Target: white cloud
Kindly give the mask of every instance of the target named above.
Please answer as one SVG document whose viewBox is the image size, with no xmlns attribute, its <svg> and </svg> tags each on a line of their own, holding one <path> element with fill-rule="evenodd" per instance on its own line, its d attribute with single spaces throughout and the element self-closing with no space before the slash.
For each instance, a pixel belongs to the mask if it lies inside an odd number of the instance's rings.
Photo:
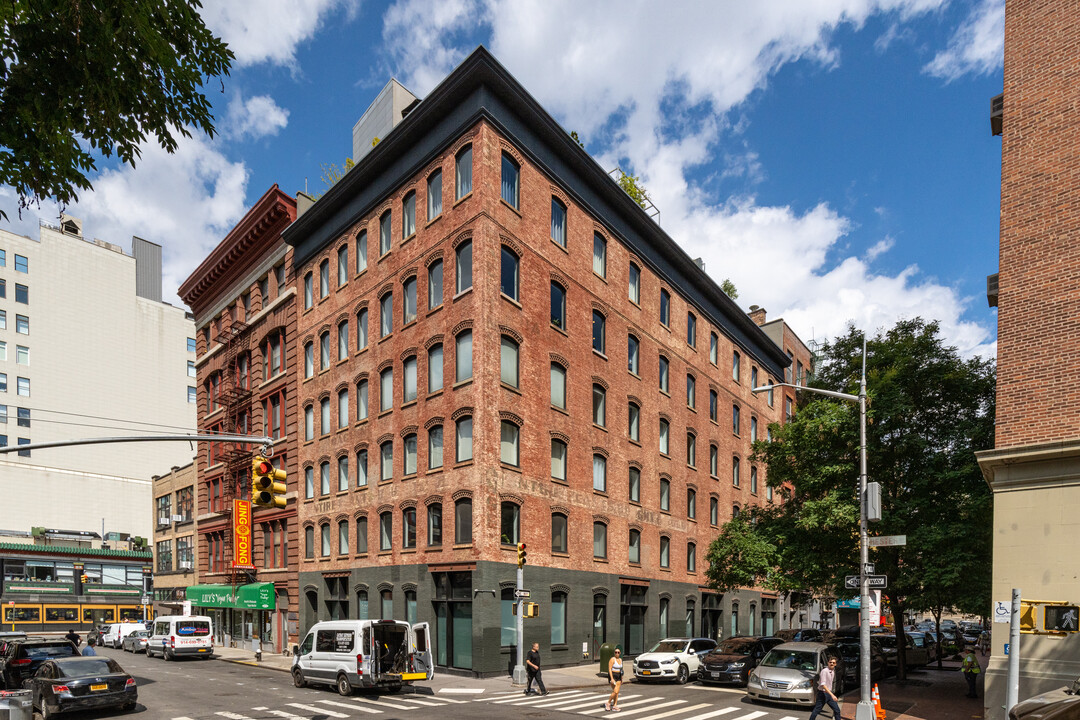
<svg viewBox="0 0 1080 720">
<path fill-rule="evenodd" d="M 360 0 L 206 0 L 200 13 L 209 28 L 226 42 L 236 55 L 236 65 L 242 67 L 266 62 L 296 69 L 295 54 L 297 47 L 314 36 L 327 14 L 342 9 L 351 17 L 357 13 Z"/>
<path fill-rule="evenodd" d="M 142 157 L 135 168 L 120 166 L 105 170 L 92 179 L 94 189 L 82 193 L 79 201 L 66 209 L 67 214 L 82 218 L 86 238 L 100 238 L 119 245 L 130 253 L 130 239 L 134 234 L 163 246 L 163 296 L 166 301 L 181 304 L 175 294 L 180 284 L 234 226 L 247 210 L 245 199 L 249 173 L 245 164 L 228 160 L 215 143 L 193 132 L 193 138 L 179 138 L 176 153 L 170 155 L 152 142 L 142 146 Z M 46 203 L 31 213 L 24 212 L 22 221 L 3 227 L 36 238 L 38 217 L 52 224 L 57 223 L 59 208 L 53 203 Z M 9 218 L 17 219 L 16 200 L 10 188 L 1 188 L 0 208 L 8 212 Z"/>
<path fill-rule="evenodd" d="M 855 258 L 840 243 L 854 226 L 826 203 L 800 213 L 787 206 L 763 207 L 751 196 L 719 201 L 688 179 L 691 171 L 708 164 L 721 175 L 757 183 L 769 173 L 738 137 L 753 109 L 743 104 L 755 91 L 767 88 L 769 77 L 784 65 L 803 60 L 827 70 L 844 61 L 841 52 L 830 43 L 835 30 L 844 24 L 858 29 L 873 15 L 892 22 L 877 49 L 912 34 L 903 24 L 918 15 L 942 8 L 948 0 L 800 0 L 754 3 L 733 0 L 683 5 L 678 13 L 663 4 L 640 2 L 573 2 L 569 0 L 455 0 L 444 14 L 427 13 L 418 0 L 401 0 L 384 15 L 384 40 L 419 37 L 415 45 L 387 44 L 397 70 L 414 83 L 413 92 L 426 93 L 473 48 L 459 40 L 463 30 L 475 24 L 491 33 L 491 51 L 568 130 L 577 130 L 604 168 L 619 166 L 640 176 L 661 212 L 662 225 L 694 258 L 701 255 L 714 279 L 732 278 L 743 302 L 764 305 L 773 317 L 783 315 L 806 340 L 841 333 L 849 320 L 868 330 L 891 325 L 899 318 L 918 315 L 939 320 L 946 337 L 967 353 L 993 353 L 992 332 L 961 317 L 972 299 L 924 274 L 914 265 L 892 275 L 874 270 L 871 264 L 894 245 L 889 237 Z"/>
<path fill-rule="evenodd" d="M 1004 26 L 1005 0 L 981 0 L 955 32 L 946 49 L 938 53 L 923 69 L 928 74 L 951 81 L 969 73 L 976 74 L 988 74 L 1002 67 L 1004 51 Z"/>
<path fill-rule="evenodd" d="M 245 100 L 239 93 L 229 104 L 222 134 L 227 138 L 257 140 L 264 137 L 275 135 L 287 126 L 289 111 L 278 106 L 272 97 L 265 95 L 252 97 Z"/>
</svg>

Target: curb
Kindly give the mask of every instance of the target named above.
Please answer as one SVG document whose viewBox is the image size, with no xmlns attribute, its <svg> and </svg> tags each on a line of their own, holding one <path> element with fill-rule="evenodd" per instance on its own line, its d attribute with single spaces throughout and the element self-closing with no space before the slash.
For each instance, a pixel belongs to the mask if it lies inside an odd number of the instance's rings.
<svg viewBox="0 0 1080 720">
<path fill-rule="evenodd" d="M 221 661 L 236 664 L 288 673 L 291 672 L 289 668 L 276 667 L 275 665 L 261 664 L 257 662 L 237 659 L 233 659 L 218 657 L 217 659 Z"/>
</svg>

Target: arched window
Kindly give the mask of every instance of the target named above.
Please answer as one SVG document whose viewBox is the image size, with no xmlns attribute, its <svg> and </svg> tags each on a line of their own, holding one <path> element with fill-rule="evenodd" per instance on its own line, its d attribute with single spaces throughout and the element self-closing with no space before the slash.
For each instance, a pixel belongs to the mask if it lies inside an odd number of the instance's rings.
<svg viewBox="0 0 1080 720">
<path fill-rule="evenodd" d="M 665 512 L 670 511 L 670 480 L 661 477 L 660 484 L 660 509 Z"/>
<path fill-rule="evenodd" d="M 714 365 L 717 365 L 718 359 L 718 337 L 716 333 L 710 333 L 709 362 Z"/>
<path fill-rule="evenodd" d="M 663 325 L 668 326 L 670 325 L 670 295 L 667 290 L 661 289 L 660 294 L 660 321 Z"/>
<path fill-rule="evenodd" d="M 635 263 L 630 263 L 629 268 L 628 299 L 635 304 L 640 304 L 640 279 L 641 275 L 639 267 Z"/>
<path fill-rule="evenodd" d="M 356 271 L 358 275 L 367 269 L 367 234 L 366 230 L 362 230 L 357 236 L 356 243 L 357 256 L 356 261 Z"/>
<path fill-rule="evenodd" d="M 504 152 L 503 152 L 501 166 L 501 199 L 515 209 L 519 208 L 520 167 L 516 161 Z"/>
<path fill-rule="evenodd" d="M 471 241 L 465 241 L 458 245 L 455 252 L 456 260 L 456 294 L 459 294 L 472 287 L 472 245 Z"/>
<path fill-rule="evenodd" d="M 513 422 L 502 420 L 500 426 L 500 462 L 517 468 L 520 464 L 520 429 L 518 425 Z"/>
<path fill-rule="evenodd" d="M 314 409 L 313 405 L 307 405 L 304 409 L 304 437 L 305 441 L 314 440 Z"/>
<path fill-rule="evenodd" d="M 331 553 L 331 539 L 330 526 L 328 523 L 320 524 L 320 553 L 321 557 L 329 557 Z"/>
<path fill-rule="evenodd" d="M 402 238 L 407 239 L 416 233 L 416 195 L 415 191 L 410 191 L 404 197 L 402 203 Z"/>
<path fill-rule="evenodd" d="M 304 308 L 305 310 L 310 309 L 313 305 L 313 274 L 310 272 L 305 275 L 303 283 L 303 292 Z"/>
<path fill-rule="evenodd" d="M 320 371 L 328 369 L 330 364 L 330 335 L 329 331 L 321 332 L 319 339 L 319 367 Z"/>
<path fill-rule="evenodd" d="M 687 572 L 692 573 L 696 573 L 696 544 L 690 541 L 687 545 L 687 557 L 686 562 Z"/>
<path fill-rule="evenodd" d="M 737 405 L 733 405 L 732 410 L 732 422 L 733 434 L 738 435 L 740 434 L 740 407 Z"/>
<path fill-rule="evenodd" d="M 329 259 L 325 259 L 320 263 L 319 270 L 319 279 L 320 283 L 319 294 L 320 299 L 327 298 L 329 291 Z"/>
<path fill-rule="evenodd" d="M 403 326 L 411 323 L 415 321 L 417 317 L 417 279 L 415 275 L 405 280 L 403 284 Z"/>
<path fill-rule="evenodd" d="M 687 319 L 687 343 L 696 348 L 696 318 L 693 313 L 688 312 Z"/>
<path fill-rule="evenodd" d="M 566 409 L 567 395 L 566 368 L 557 363 L 553 362 L 550 367 L 550 386 L 551 404 L 555 407 L 562 409 Z"/>
<path fill-rule="evenodd" d="M 553 553 L 567 554 L 568 550 L 568 519 L 566 514 L 559 512 L 553 512 L 551 515 L 551 548 Z"/>
<path fill-rule="evenodd" d="M 593 523 L 593 554 L 594 559 L 607 559 L 607 525 L 599 520 Z"/>
<path fill-rule="evenodd" d="M 367 516 L 356 517 L 356 552 L 359 554 L 366 554 L 368 551 L 368 523 Z"/>
<path fill-rule="evenodd" d="M 331 425 L 330 410 L 330 402 L 329 398 L 324 398 L 320 400 L 320 435 L 325 435 L 329 433 Z"/>
<path fill-rule="evenodd" d="M 392 367 L 386 367 L 380 373 L 380 412 L 392 409 L 393 381 L 393 371 Z"/>
<path fill-rule="evenodd" d="M 686 464 L 691 467 L 696 467 L 696 436 L 692 433 L 688 432 L 686 438 Z"/>
<path fill-rule="evenodd" d="M 660 392 L 669 393 L 669 359 L 660 354 L 658 364 L 659 372 L 658 374 L 659 386 Z"/>
<path fill-rule="evenodd" d="M 516 545 L 520 540 L 520 507 L 516 502 L 504 501 L 500 505 L 500 515 L 501 519 L 500 530 L 500 540 L 502 544 L 509 544 Z"/>
<path fill-rule="evenodd" d="M 515 388 L 519 388 L 519 344 L 512 338 L 506 335 L 501 335 L 500 363 L 501 371 L 501 382 Z"/>
<path fill-rule="evenodd" d="M 437 260 L 428 267 L 428 308 L 432 309 L 441 305 L 443 301 L 443 264 L 442 260 Z"/>
<path fill-rule="evenodd" d="M 414 355 L 407 358 L 403 361 L 403 382 L 402 389 L 403 395 L 402 399 L 403 403 L 409 403 L 417 400 L 417 357 Z"/>
<path fill-rule="evenodd" d="M 366 487 L 368 483 L 368 450 L 361 450 L 356 453 L 357 485 L 358 488 Z"/>
<path fill-rule="evenodd" d="M 709 468 L 710 476 L 714 477 L 718 477 L 718 446 L 711 444 L 710 447 Z"/>
<path fill-rule="evenodd" d="M 630 528 L 628 540 L 628 559 L 630 563 L 637 564 L 641 563 L 641 535 L 639 530 Z"/>
<path fill-rule="evenodd" d="M 670 539 L 666 536 L 660 536 L 660 567 L 665 568 L 670 567 Z"/>
<path fill-rule="evenodd" d="M 640 441 L 640 407 L 634 402 L 628 403 L 628 435 L 630 439 L 635 442 Z"/>
<path fill-rule="evenodd" d="M 565 442 L 556 438 L 551 438 L 551 474 L 553 479 L 562 481 L 566 481 L 567 477 L 567 446 Z"/>
<path fill-rule="evenodd" d="M 348 279 L 348 245 L 344 245 L 338 249 L 337 258 L 337 283 L 338 287 L 344 286 Z"/>
<path fill-rule="evenodd" d="M 349 553 L 349 524 L 347 520 L 341 520 L 338 524 L 338 555 L 345 555 Z"/>
<path fill-rule="evenodd" d="M 416 511 L 415 507 L 407 507 L 402 512 L 402 522 L 403 526 L 402 547 L 406 549 L 414 549 L 416 546 Z"/>
<path fill-rule="evenodd" d="M 456 421 L 456 462 L 463 462 L 472 460 L 473 456 L 473 418 L 470 416 L 463 416 Z"/>
<path fill-rule="evenodd" d="M 565 205 L 557 198 L 553 196 L 551 199 L 551 211 L 550 234 L 552 240 L 564 248 L 567 246 L 567 210 Z"/>
<path fill-rule="evenodd" d="M 380 257 L 389 252 L 391 248 L 391 232 L 392 214 L 390 210 L 386 210 L 380 218 L 380 246 L 379 251 Z"/>
<path fill-rule="evenodd" d="M 416 474 L 418 461 L 417 458 L 417 435 L 414 433 L 407 435 L 404 439 L 404 474 L 407 476 Z"/>
<path fill-rule="evenodd" d="M 464 497 L 456 500 L 454 506 L 455 514 L 454 518 L 455 522 L 455 544 L 472 544 L 472 498 Z"/>
<path fill-rule="evenodd" d="M 320 462 L 319 469 L 320 495 L 323 496 L 329 495 L 330 491 L 330 463 L 327 461 Z"/>
<path fill-rule="evenodd" d="M 605 327 L 606 319 L 603 314 L 595 309 L 592 314 L 592 344 L 593 350 L 601 354 L 605 353 L 606 344 L 605 339 Z"/>
<path fill-rule="evenodd" d="M 718 499 L 714 497 L 710 498 L 709 521 L 711 526 L 718 526 Z"/>
<path fill-rule="evenodd" d="M 427 219 L 429 222 L 442 214 L 442 175 L 441 170 L 435 170 L 429 177 L 427 181 Z"/>
<path fill-rule="evenodd" d="M 360 381 L 357 385 L 357 421 L 367 420 L 368 416 L 368 407 L 369 387 L 367 379 Z"/>
<path fill-rule="evenodd" d="M 473 355 L 472 330 L 463 330 L 455 337 L 455 382 L 462 382 L 472 378 L 473 372 Z"/>
<path fill-rule="evenodd" d="M 594 424 L 602 427 L 606 427 L 606 391 L 602 385 L 594 383 L 592 387 L 593 411 L 592 419 Z"/>
<path fill-rule="evenodd" d="M 507 247 L 501 247 L 500 290 L 502 294 L 515 301 L 520 301 L 520 261 L 517 255 Z"/>
<path fill-rule="evenodd" d="M 666 456 L 669 452 L 669 421 L 665 419 L 661 418 L 659 422 L 659 451 Z"/>
<path fill-rule="evenodd" d="M 750 489 L 751 493 L 756 495 L 758 492 L 758 472 L 757 467 L 751 465 L 750 474 Z"/>
<path fill-rule="evenodd" d="M 550 306 L 551 324 L 557 328 L 566 331 L 566 291 L 563 286 L 555 282 L 551 282 L 550 289 Z"/>
<path fill-rule="evenodd" d="M 305 535 L 305 559 L 313 559 L 315 555 L 315 541 L 314 526 L 307 526 L 304 531 Z"/>
<path fill-rule="evenodd" d="M 342 321 L 338 325 L 338 348 L 337 359 L 340 361 L 348 359 L 349 350 L 349 323 L 347 319 Z"/>
<path fill-rule="evenodd" d="M 733 457 L 732 464 L 732 481 L 734 487 L 740 487 L 740 459 L 737 457 Z"/>
<path fill-rule="evenodd" d="M 696 491 L 692 488 L 687 488 L 687 517 L 690 519 L 696 519 Z"/>
<path fill-rule="evenodd" d="M 696 380 L 694 376 L 690 374 L 687 374 L 686 383 L 686 398 L 687 406 L 693 410 L 696 406 Z"/>
<path fill-rule="evenodd" d="M 304 468 L 305 482 L 305 498 L 309 499 L 314 497 L 314 470 L 313 466 L 307 466 Z"/>
<path fill-rule="evenodd" d="M 593 456 L 593 490 L 599 492 L 606 492 L 607 466 L 606 462 L 607 458 L 603 454 L 595 453 Z"/>
<path fill-rule="evenodd" d="M 393 329 L 392 314 L 393 316 L 393 297 L 392 292 L 388 292 L 380 298 L 380 338 L 385 337 L 391 333 Z"/>
<path fill-rule="evenodd" d="M 380 551 L 386 551 L 392 549 L 392 540 L 393 528 L 392 513 L 388 511 L 380 513 L 379 519 Z"/>
<path fill-rule="evenodd" d="M 362 350 L 367 347 L 368 339 L 368 312 L 367 308 L 362 308 L 357 315 L 357 350 Z"/>
<path fill-rule="evenodd" d="M 338 480 L 338 491 L 343 492 L 348 490 L 350 485 L 349 478 L 349 459 L 348 455 L 342 455 L 337 458 Z"/>
<path fill-rule="evenodd" d="M 639 339 L 632 334 L 628 336 L 628 358 L 627 363 L 628 371 L 635 375 L 639 374 Z"/>
<path fill-rule="evenodd" d="M 433 503 L 427 506 L 427 545 L 433 547 L 442 545 L 442 503 Z"/>
<path fill-rule="evenodd" d="M 430 428 L 428 432 L 429 444 L 428 453 L 429 465 L 429 469 L 435 469 L 443 467 L 443 455 L 444 437 L 442 425 L 437 425 Z"/>
<path fill-rule="evenodd" d="M 428 394 L 443 390 L 443 346 L 440 342 L 428 348 L 427 366 L 428 372 Z"/>
<path fill-rule="evenodd" d="M 472 150 L 471 145 L 467 145 L 458 152 L 455 159 L 455 200 L 459 200 L 472 192 Z"/>
<path fill-rule="evenodd" d="M 393 444 L 392 440 L 388 440 L 380 445 L 380 479 L 384 481 L 392 479 L 393 469 Z"/>
<path fill-rule="evenodd" d="M 348 388 L 344 388 L 338 392 L 338 420 L 337 427 L 340 429 L 349 426 L 349 411 L 350 405 L 349 392 Z"/>
<path fill-rule="evenodd" d="M 313 377 L 314 371 L 314 344 L 311 342 L 307 342 L 304 347 L 304 377 L 305 379 Z"/>
<path fill-rule="evenodd" d="M 606 242 L 602 236 L 594 232 L 593 255 L 593 272 L 602 278 L 606 278 Z"/>
<path fill-rule="evenodd" d="M 628 473 L 628 497 L 630 501 L 636 503 L 640 502 L 640 469 L 636 467 L 630 466 Z"/>
</svg>

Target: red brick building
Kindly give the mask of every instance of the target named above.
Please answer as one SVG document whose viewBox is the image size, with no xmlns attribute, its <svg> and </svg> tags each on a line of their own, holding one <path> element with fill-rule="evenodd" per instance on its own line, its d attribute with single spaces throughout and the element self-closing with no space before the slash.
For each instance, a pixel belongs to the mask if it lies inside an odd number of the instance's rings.
<svg viewBox="0 0 1080 720">
<path fill-rule="evenodd" d="M 999 271 L 988 283 L 989 304 L 998 307 L 998 371 L 995 448 L 978 456 L 994 498 L 993 600 L 1008 606 L 1013 588 L 1019 588 L 1024 599 L 1080 605 L 1080 584 L 1070 549 L 1080 543 L 1076 512 L 1080 504 L 1080 413 L 1076 412 L 1080 401 L 1080 346 L 1072 342 L 1080 336 L 1080 213 L 1074 200 L 1080 188 L 1080 131 L 1075 122 L 1075 109 L 1080 98 L 1079 18 L 1074 4 L 1065 2 L 1009 2 L 1005 6 L 1004 92 L 992 105 L 992 128 L 1001 138 L 1002 160 Z M 1080 673 L 1080 635 L 1048 632 L 1046 607 L 1035 606 L 1036 631 L 1020 637 L 1020 699 L 1071 683 Z M 994 623 L 984 702 L 987 718 L 1004 718 L 1009 623 Z"/>
<path fill-rule="evenodd" d="M 200 433 L 264 434 L 274 438 L 273 460 L 290 474 L 290 485 L 296 476 L 296 434 L 294 430 L 296 391 L 295 291 L 292 275 L 291 249 L 282 242 L 281 231 L 296 218 L 296 201 L 275 187 L 270 188 L 178 290 L 196 317 L 198 426 Z M 243 443 L 199 443 L 197 458 L 197 560 L 200 585 L 188 588 L 187 595 L 199 612 L 215 616 L 219 641 L 240 645 L 258 636 L 268 648 L 282 653 L 296 637 L 297 589 L 297 534 L 295 492 L 286 509 L 256 509 L 253 516 L 254 573 L 232 569 L 232 500 L 250 500 L 252 456 L 260 449 Z M 252 604 L 262 584 L 272 584 L 272 593 L 262 588 L 262 603 Z"/>
<path fill-rule="evenodd" d="M 301 625 L 337 617 L 391 617 L 433 622 L 438 665 L 486 673 L 506 672 L 514 642 L 512 608 L 517 541 L 528 543 L 525 583 L 541 615 L 525 622 L 525 642 L 539 641 L 550 665 L 574 664 L 610 640 L 634 655 L 663 635 L 725 636 L 779 628 L 777 600 L 750 589 L 721 596 L 704 588 L 704 555 L 720 524 L 746 506 L 771 502 L 762 470 L 750 462 L 751 443 L 783 416 L 792 393 L 752 394 L 749 388 L 782 378 L 790 358 L 641 210 L 486 51 L 480 48 L 422 101 L 347 175 L 283 234 L 294 253 L 298 301 L 298 429 Z M 810 368 L 806 346 L 787 339 L 801 366 Z"/>
</svg>

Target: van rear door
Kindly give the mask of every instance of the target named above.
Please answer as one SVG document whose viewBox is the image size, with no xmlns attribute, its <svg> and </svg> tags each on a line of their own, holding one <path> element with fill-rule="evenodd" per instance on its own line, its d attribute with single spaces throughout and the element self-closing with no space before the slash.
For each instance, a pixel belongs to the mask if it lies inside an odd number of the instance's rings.
<svg viewBox="0 0 1080 720">
<path fill-rule="evenodd" d="M 403 680 L 411 679 L 418 680 L 431 680 L 434 673 L 434 668 L 430 642 L 430 624 L 425 622 L 412 625 L 410 644 L 411 667 L 408 675 L 403 676 Z"/>
</svg>

